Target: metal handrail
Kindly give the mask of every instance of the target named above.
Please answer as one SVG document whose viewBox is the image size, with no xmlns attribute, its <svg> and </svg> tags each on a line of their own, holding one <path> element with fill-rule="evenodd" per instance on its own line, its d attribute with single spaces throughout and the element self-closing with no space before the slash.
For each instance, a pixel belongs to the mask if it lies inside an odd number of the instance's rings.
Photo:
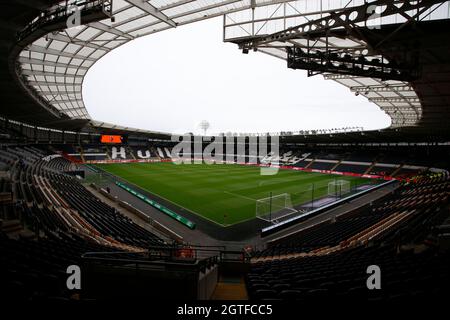
<svg viewBox="0 0 450 320">
<path fill-rule="evenodd" d="M 80 0 L 69 5 L 59 6 L 55 8 L 44 11 L 30 23 L 21 31 L 19 32 L 17 37 L 19 42 L 35 31 L 47 23 L 52 22 L 59 19 L 67 18 L 74 13 L 69 9 L 75 6 L 81 10 L 102 9 L 103 12 L 110 17 L 112 16 L 112 0 Z"/>
<path fill-rule="evenodd" d="M 213 264 L 220 262 L 249 262 L 250 256 L 246 251 L 231 251 L 207 249 L 196 249 L 191 247 L 181 246 L 155 246 L 148 248 L 150 249 L 137 252 L 120 251 L 110 252 L 89 252 L 85 253 L 80 257 L 84 260 L 115 263 L 123 263 L 153 265 L 180 266 L 197 266 L 201 268 Z M 192 249 L 193 255 L 185 258 L 176 255 L 174 254 L 186 249 Z M 198 253 L 201 252 L 216 253 L 208 257 L 198 258 Z M 123 258 L 117 257 L 121 255 L 142 255 L 134 259 L 129 257 Z M 238 258 L 230 258 L 226 255 L 236 255 Z M 152 258 L 160 258 L 157 260 L 152 260 Z"/>
<path fill-rule="evenodd" d="M 186 271 L 204 272 L 212 266 L 217 265 L 219 258 L 217 255 L 202 259 L 187 260 L 183 259 L 169 260 L 146 260 L 144 256 L 140 259 L 123 258 L 99 257 L 102 255 L 134 254 L 131 252 L 87 252 L 81 256 L 81 259 L 87 262 L 111 264 L 119 265 L 120 264 L 134 265 L 135 269 L 139 268 L 139 265 L 162 267 L 181 268 Z M 143 252 L 135 252 L 137 253 L 145 254 L 149 252 L 145 251 Z"/>
</svg>

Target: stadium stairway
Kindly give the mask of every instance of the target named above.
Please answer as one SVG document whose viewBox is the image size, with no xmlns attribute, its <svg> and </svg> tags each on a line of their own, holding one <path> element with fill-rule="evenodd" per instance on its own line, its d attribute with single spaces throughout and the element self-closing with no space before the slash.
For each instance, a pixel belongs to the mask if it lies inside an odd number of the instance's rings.
<svg viewBox="0 0 450 320">
<path fill-rule="evenodd" d="M 312 159 L 305 167 L 305 169 L 307 169 L 311 167 L 315 161 L 315 159 Z"/>
<path fill-rule="evenodd" d="M 83 163 L 85 162 L 84 153 L 84 151 L 81 145 L 77 147 L 78 151 L 77 149 L 78 153 L 79 151 L 80 157 Z"/>
<path fill-rule="evenodd" d="M 394 172 L 392 172 L 391 176 L 395 177 L 400 170 L 402 169 L 403 165 L 402 163 L 401 165 L 400 165 L 396 168 Z"/>
<path fill-rule="evenodd" d="M 126 151 L 131 155 L 132 159 L 136 160 L 137 159 L 133 151 L 130 147 L 130 146 L 127 145 L 126 147 Z"/>
<path fill-rule="evenodd" d="M 248 295 L 244 278 L 243 276 L 238 277 L 234 276 L 227 276 L 223 275 L 219 277 L 218 282 L 211 299 L 214 300 L 248 300 Z"/>
<path fill-rule="evenodd" d="M 21 224 L 20 220 L 5 220 L 7 221 L 3 221 L 0 227 L 0 231 L 3 232 L 8 235 L 15 233 L 22 230 L 23 229 Z"/>
<path fill-rule="evenodd" d="M 372 162 L 371 164 L 364 173 L 365 174 L 369 174 L 374 167 L 375 167 L 376 163 L 377 162 Z"/>
<path fill-rule="evenodd" d="M 105 151 L 108 160 L 112 160 L 110 153 L 110 149 L 109 151 L 108 147 L 105 146 L 104 149 L 104 153 Z"/>
<path fill-rule="evenodd" d="M 333 171 L 336 170 L 337 167 L 341 164 L 342 160 L 340 160 L 329 170 Z"/>
</svg>

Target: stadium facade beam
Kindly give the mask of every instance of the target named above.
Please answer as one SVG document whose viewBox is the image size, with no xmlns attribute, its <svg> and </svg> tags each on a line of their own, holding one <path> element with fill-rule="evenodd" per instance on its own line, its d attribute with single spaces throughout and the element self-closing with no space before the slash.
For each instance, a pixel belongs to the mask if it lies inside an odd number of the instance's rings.
<svg viewBox="0 0 450 320">
<path fill-rule="evenodd" d="M 209 10 L 218 8 L 224 6 L 239 2 L 241 2 L 241 0 L 227 0 L 220 2 L 211 4 L 206 6 L 199 9 L 195 9 L 191 10 L 178 14 L 175 15 L 170 18 L 174 19 L 181 18 L 193 14 L 198 13 Z M 197 21 L 199 19 L 193 19 L 191 22 Z M 218 15 L 223 15 L 223 13 L 222 13 Z M 209 16 L 212 17 L 213 15 Z M 241 7 L 240 10 L 242 10 Z"/>
<path fill-rule="evenodd" d="M 378 85 L 370 86 L 354 86 L 349 89 L 353 92 L 363 93 L 364 92 L 384 92 L 397 91 L 395 92 L 402 91 L 410 91 L 412 90 L 412 86 L 408 84 L 404 83 L 406 84 L 391 84 L 376 86 Z"/>
<path fill-rule="evenodd" d="M 88 70 L 89 68 L 84 66 L 76 65 L 68 63 L 57 62 L 32 58 L 19 57 L 21 58 L 18 58 L 18 62 L 23 64 L 40 65 L 53 67 L 72 68 L 77 69 Z"/>
<path fill-rule="evenodd" d="M 386 60 L 383 56 L 370 59 L 360 54 L 354 55 L 336 48 L 327 48 L 321 51 L 314 47 L 309 47 L 305 49 L 297 47 L 287 47 L 286 49 L 288 54 L 287 58 L 288 68 L 308 70 L 308 75 L 313 75 L 319 73 L 328 72 L 340 74 L 346 74 L 364 77 L 371 77 L 389 80 L 408 81 L 415 79 L 420 75 L 417 64 L 413 65 L 401 66 Z"/>
<path fill-rule="evenodd" d="M 94 22 L 89 24 L 90 27 L 97 29 L 101 31 L 106 32 L 125 38 L 129 40 L 133 40 L 135 38 L 134 37 L 117 29 L 110 27 L 100 22 Z"/>
<path fill-rule="evenodd" d="M 132 22 L 137 19 L 143 18 L 148 16 L 149 15 L 145 12 L 137 16 L 128 18 L 129 19 L 125 19 L 117 23 L 112 24 L 112 27 L 115 28 L 119 27 L 126 24 L 130 22 Z M 158 20 L 157 22 L 159 23 L 160 21 Z"/>
<path fill-rule="evenodd" d="M 56 40 L 70 44 L 71 43 L 83 46 L 84 47 L 105 51 L 105 53 L 110 51 L 111 50 L 107 47 L 101 46 L 96 44 L 92 42 L 87 41 L 79 40 L 75 38 L 72 38 L 66 35 L 60 33 L 56 33 L 56 34 L 51 33 L 46 36 L 47 39 Z"/>
<path fill-rule="evenodd" d="M 442 0 L 402 1 L 398 0 L 394 1 L 388 0 L 376 0 L 378 1 L 368 2 L 362 5 L 333 11 L 325 17 L 313 20 L 307 22 L 266 36 L 244 39 L 239 44 L 240 48 L 255 48 L 262 44 L 277 41 L 285 41 L 293 39 L 306 38 L 312 39 L 325 36 L 333 29 L 343 28 L 347 31 L 348 35 L 355 35 L 354 26 L 359 23 L 365 23 L 376 18 L 380 18 L 395 15 L 400 15 L 407 19 L 407 23 L 418 17 L 422 13 L 433 5 L 446 2 Z M 376 8 L 383 8 L 384 10 L 377 15 L 373 14 Z"/>
<path fill-rule="evenodd" d="M 180 1 L 179 1 L 167 4 L 168 5 L 164 5 L 158 8 L 159 11 L 162 11 L 185 5 L 197 1 L 195 0 L 182 0 Z"/>
<path fill-rule="evenodd" d="M 255 19 L 241 21 L 227 24 L 225 24 L 225 27 L 230 27 L 237 26 L 254 23 L 261 23 L 271 21 L 290 19 L 305 17 L 316 15 L 324 14 L 332 12 L 336 10 L 324 10 L 322 11 L 318 11 L 303 13 L 300 12 L 296 14 L 284 15 L 276 16 L 272 16 Z M 284 2 L 280 2 L 278 3 L 282 3 Z M 286 3 L 285 0 L 284 3 Z M 254 8 L 253 6 L 252 9 Z"/>
<path fill-rule="evenodd" d="M 82 99 L 63 99 L 59 100 L 53 99 L 54 100 L 49 100 L 49 102 L 56 103 L 72 103 L 76 102 L 77 103 L 82 102 Z M 75 109 L 84 109 L 84 107 L 78 107 Z M 66 108 L 65 110 L 67 110 Z"/>
<path fill-rule="evenodd" d="M 59 50 L 48 48 L 43 47 L 35 45 L 31 45 L 26 48 L 31 52 L 35 52 L 44 54 L 48 54 L 65 57 L 70 58 L 75 58 L 94 62 L 97 60 L 95 59 L 90 57 L 84 56 L 77 54 L 76 55 L 71 53 L 66 52 Z"/>
<path fill-rule="evenodd" d="M 420 99 L 417 97 L 376 97 L 372 98 L 367 99 L 372 102 L 406 102 L 413 103 L 415 102 L 420 103 Z"/>
<path fill-rule="evenodd" d="M 74 107 L 72 108 L 65 108 L 61 109 L 61 111 L 65 111 L 70 112 L 80 110 L 84 110 L 84 107 Z M 61 101 L 55 101 L 58 103 Z"/>
<path fill-rule="evenodd" d="M 73 82 L 73 83 L 68 82 L 64 82 L 46 81 L 37 81 L 31 80 L 27 82 L 30 83 L 28 84 L 35 86 L 81 86 L 81 83 L 77 83 Z"/>
<path fill-rule="evenodd" d="M 325 80 L 341 80 L 350 79 L 359 78 L 363 78 L 365 77 L 354 76 L 356 75 L 340 74 L 323 74 Z"/>
<path fill-rule="evenodd" d="M 21 70 L 20 74 L 22 75 L 29 76 L 35 76 L 54 77 L 60 77 L 69 78 L 83 79 L 84 77 L 84 75 L 77 75 L 79 74 L 74 75 L 65 73 L 53 72 L 54 73 L 41 71 L 34 70 L 30 70 L 24 69 L 25 70 Z"/>
<path fill-rule="evenodd" d="M 172 19 L 179 19 L 193 14 L 197 14 L 203 11 L 219 8 L 228 5 L 235 3 L 243 1 L 241 0 L 228 0 L 222 2 L 200 8 L 201 9 L 196 9 L 180 13 L 170 17 Z M 223 15 L 223 12 L 218 12 L 211 15 L 190 19 L 185 22 L 181 22 L 177 23 L 177 26 L 180 26 L 191 23 L 204 20 L 207 18 L 211 18 Z M 152 22 L 144 25 L 139 26 L 127 31 L 130 32 L 136 32 L 142 29 L 149 28 L 149 27 L 158 25 L 161 21 Z M 138 35 L 140 37 L 158 32 L 165 30 L 171 29 L 173 27 L 169 25 L 167 27 L 155 29 L 156 30 L 148 31 Z M 233 12 L 240 11 L 244 8 L 239 8 L 237 9 L 232 9 L 226 12 Z M 159 11 L 167 10 L 169 9 L 165 7 L 161 7 L 163 8 L 159 8 Z M 182 6 L 180 4 L 173 7 Z M 192 2 L 191 0 L 186 3 Z"/>
<path fill-rule="evenodd" d="M 139 0 L 126 0 L 127 2 L 131 4 L 152 16 L 171 26 L 172 27 L 176 27 L 177 23 L 161 12 L 153 6 L 152 5 L 145 1 Z"/>
<path fill-rule="evenodd" d="M 39 91 L 39 93 L 43 96 L 64 96 L 80 94 L 83 92 L 79 91 L 69 90 L 71 91 Z"/>
</svg>

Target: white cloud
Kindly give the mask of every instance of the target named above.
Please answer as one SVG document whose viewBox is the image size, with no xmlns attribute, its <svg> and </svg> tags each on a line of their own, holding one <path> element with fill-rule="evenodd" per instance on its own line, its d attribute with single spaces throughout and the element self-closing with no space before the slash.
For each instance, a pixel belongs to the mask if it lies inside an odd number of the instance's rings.
<svg viewBox="0 0 450 320">
<path fill-rule="evenodd" d="M 356 97 L 348 88 L 318 76 L 308 78 L 305 71 L 287 69 L 284 61 L 259 53 L 241 54 L 235 45 L 222 42 L 222 19 L 213 19 L 165 31 L 135 40 L 109 53 L 91 68 L 85 79 L 83 90 L 84 98 L 88 111 L 94 119 L 132 127 L 175 133 L 199 132 L 198 123 L 204 119 L 211 123 L 210 132 L 257 132 L 336 128 L 348 126 L 359 126 L 369 129 L 383 128 L 390 124 L 390 118 L 375 105 L 360 96 Z"/>
</svg>

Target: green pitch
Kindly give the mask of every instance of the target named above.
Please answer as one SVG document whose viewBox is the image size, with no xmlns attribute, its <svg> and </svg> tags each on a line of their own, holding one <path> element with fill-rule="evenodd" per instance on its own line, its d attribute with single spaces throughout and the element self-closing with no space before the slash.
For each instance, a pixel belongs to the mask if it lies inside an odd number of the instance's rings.
<svg viewBox="0 0 450 320">
<path fill-rule="evenodd" d="M 361 184 L 374 183 L 368 179 L 286 170 L 280 170 L 274 175 L 260 175 L 260 168 L 256 166 L 190 164 L 176 165 L 172 163 L 129 163 L 125 164 L 111 164 L 97 165 L 98 167 L 173 203 L 214 222 L 221 225 L 230 225 L 255 218 L 256 212 L 256 200 L 269 197 L 270 192 L 274 195 L 289 193 L 293 205 L 303 204 L 311 201 L 312 196 L 317 199 L 327 195 L 328 191 L 328 183 L 336 179 L 349 180 L 352 188 Z"/>
</svg>

